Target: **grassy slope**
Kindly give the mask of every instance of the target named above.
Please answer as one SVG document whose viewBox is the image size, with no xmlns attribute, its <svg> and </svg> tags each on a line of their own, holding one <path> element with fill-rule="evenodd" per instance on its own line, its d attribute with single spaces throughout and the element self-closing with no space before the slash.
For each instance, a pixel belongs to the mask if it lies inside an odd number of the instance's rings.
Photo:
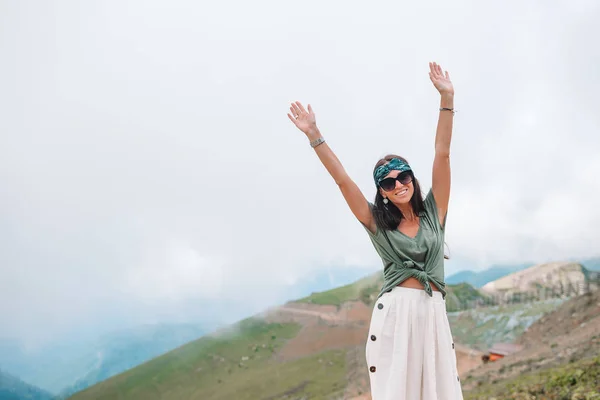
<svg viewBox="0 0 600 400">
<path fill-rule="evenodd" d="M 474 390 L 465 393 L 465 400 L 521 399 L 525 400 L 532 399 L 560 400 L 567 399 L 600 400 L 600 357 L 581 360 L 563 366 L 546 370 L 532 374 L 525 374 L 513 379 L 487 383 Z"/>
<path fill-rule="evenodd" d="M 312 399 L 329 399 L 332 393 L 339 393 L 345 387 L 345 353 L 341 351 L 332 351 L 284 363 L 276 362 L 273 355 L 286 341 L 298 333 L 300 326 L 293 324 L 267 324 L 259 320 L 247 319 L 238 324 L 236 332 L 204 337 L 179 348 L 140 366 L 76 394 L 71 398 L 76 400 L 91 399 L 201 399 L 228 400 L 234 398 L 241 400 L 280 398 L 287 391 L 295 391 Z"/>
<path fill-rule="evenodd" d="M 316 292 L 306 297 L 297 300 L 294 302 L 309 303 L 323 305 L 334 305 L 339 306 L 346 301 L 361 300 L 368 304 L 370 303 L 372 296 L 376 296 L 381 288 L 382 280 L 382 273 L 377 273 L 366 277 L 356 282 L 343 286 L 322 292 Z"/>
<path fill-rule="evenodd" d="M 383 282 L 381 273 L 376 273 L 360 280 L 354 283 L 339 287 L 328 291 L 313 293 L 309 296 L 296 301 L 301 302 L 323 305 L 333 305 L 340 306 L 344 301 L 360 300 L 370 306 L 379 292 Z M 483 295 L 476 289 L 468 283 L 462 283 L 446 286 L 447 292 L 446 302 L 448 311 L 454 311 L 459 309 L 461 305 L 472 300 L 482 299 Z"/>
<path fill-rule="evenodd" d="M 465 305 L 471 301 L 484 299 L 484 297 L 478 290 L 468 283 L 458 283 L 460 284 L 447 285 L 446 307 L 448 312 L 457 311 L 463 309 Z"/>
</svg>

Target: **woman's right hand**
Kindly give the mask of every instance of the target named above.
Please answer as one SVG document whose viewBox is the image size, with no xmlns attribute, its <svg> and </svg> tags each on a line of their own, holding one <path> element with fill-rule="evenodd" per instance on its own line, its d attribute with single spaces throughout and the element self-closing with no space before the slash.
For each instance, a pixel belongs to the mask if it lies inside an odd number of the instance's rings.
<svg viewBox="0 0 600 400">
<path fill-rule="evenodd" d="M 287 114 L 289 118 L 295 125 L 299 129 L 311 140 L 314 140 L 320 137 L 320 133 L 317 127 L 316 122 L 315 115 L 312 109 L 310 104 L 308 104 L 308 111 L 306 111 L 300 102 L 296 101 L 295 103 L 291 103 L 290 110 L 292 112 Z"/>
</svg>

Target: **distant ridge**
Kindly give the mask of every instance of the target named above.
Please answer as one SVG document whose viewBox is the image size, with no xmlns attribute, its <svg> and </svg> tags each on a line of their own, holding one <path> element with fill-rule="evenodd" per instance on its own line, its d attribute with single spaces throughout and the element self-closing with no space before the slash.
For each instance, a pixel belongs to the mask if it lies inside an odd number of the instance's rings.
<svg viewBox="0 0 600 400">
<path fill-rule="evenodd" d="M 54 397 L 52 394 L 37 387 L 24 382 L 20 379 L 5 372 L 0 369 L 0 400 L 50 400 Z"/>
<path fill-rule="evenodd" d="M 468 283 L 476 288 L 481 288 L 487 283 L 493 281 L 509 274 L 529 267 L 534 264 L 528 263 L 522 263 L 524 264 L 508 265 L 495 265 L 485 270 L 477 272 L 468 270 L 464 271 L 460 271 L 446 278 L 446 283 L 451 284 Z"/>
<path fill-rule="evenodd" d="M 493 265 L 486 269 L 481 271 L 463 270 L 446 277 L 446 283 L 451 284 L 468 283 L 476 288 L 481 288 L 488 283 L 515 272 L 523 270 L 535 265 L 540 265 L 532 262 L 527 263 L 522 263 L 511 265 L 507 264 L 497 265 Z M 581 264 L 588 270 L 593 271 L 600 271 L 600 257 L 592 257 L 594 258 L 582 259 L 569 259 L 564 262 L 573 262 Z"/>
<path fill-rule="evenodd" d="M 514 272 L 508 275 L 487 283 L 480 289 L 486 293 L 523 293 L 531 291 L 535 291 L 541 288 L 552 288 L 560 286 L 584 287 L 583 286 L 588 278 L 589 271 L 582 264 L 573 262 L 552 262 L 532 266 L 526 269 Z"/>
<path fill-rule="evenodd" d="M 596 258 L 592 258 L 586 259 L 581 261 L 581 264 L 587 269 L 593 271 L 600 271 L 600 257 L 594 257 Z"/>
</svg>

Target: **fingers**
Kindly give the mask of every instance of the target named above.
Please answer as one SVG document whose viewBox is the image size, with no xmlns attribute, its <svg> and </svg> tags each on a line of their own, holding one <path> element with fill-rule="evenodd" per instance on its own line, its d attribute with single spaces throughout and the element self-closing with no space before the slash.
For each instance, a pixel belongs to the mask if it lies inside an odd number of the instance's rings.
<svg viewBox="0 0 600 400">
<path fill-rule="evenodd" d="M 299 119 L 302 115 L 307 114 L 307 112 L 303 105 L 298 101 L 291 103 L 291 105 L 290 110 L 292 115 L 297 119 Z M 313 113 L 311 105 L 309 103 L 308 108 L 308 113 L 311 114 Z"/>
<path fill-rule="evenodd" d="M 296 103 L 296 104 L 299 108 L 302 113 L 306 113 L 306 111 L 302 105 L 298 100 Z"/>
<path fill-rule="evenodd" d="M 299 126 L 307 122 L 314 124 L 314 112 L 311 105 L 309 103 L 307 107 L 308 109 L 308 113 L 300 102 L 296 101 L 291 103 L 290 108 L 290 113 L 287 113 L 288 118 L 295 124 L 295 126 L 302 130 Z"/>
<path fill-rule="evenodd" d="M 299 114 L 300 116 L 301 111 L 297 104 L 293 103 L 291 104 L 292 114 L 297 117 Z"/>
<path fill-rule="evenodd" d="M 441 77 L 440 74 L 439 66 L 435 62 L 431 62 L 429 63 L 430 67 L 430 76 L 432 80 L 435 80 L 440 78 Z"/>
<path fill-rule="evenodd" d="M 291 114 L 289 113 L 287 114 L 289 119 L 298 127 L 298 123 L 303 112 L 306 113 L 300 102 L 292 102 L 290 108 Z"/>
<path fill-rule="evenodd" d="M 440 65 L 435 62 L 431 62 L 429 63 L 430 69 L 430 77 L 432 80 L 446 77 L 445 78 L 449 79 L 449 76 L 448 71 L 443 71 Z"/>
<path fill-rule="evenodd" d="M 291 114 L 294 118 L 298 118 L 299 114 L 298 110 L 292 107 L 290 107 Z"/>
<path fill-rule="evenodd" d="M 292 122 L 297 126 L 298 126 L 298 124 L 296 118 L 295 119 L 292 115 L 291 116 L 288 112 L 287 115 Z"/>
</svg>

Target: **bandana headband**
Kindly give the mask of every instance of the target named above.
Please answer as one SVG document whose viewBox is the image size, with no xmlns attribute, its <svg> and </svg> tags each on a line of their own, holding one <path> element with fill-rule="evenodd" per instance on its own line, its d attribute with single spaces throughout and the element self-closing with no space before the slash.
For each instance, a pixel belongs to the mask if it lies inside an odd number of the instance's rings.
<svg viewBox="0 0 600 400">
<path fill-rule="evenodd" d="M 403 172 L 407 171 L 411 171 L 411 167 L 403 161 L 397 158 L 394 158 L 385 164 L 380 166 L 375 170 L 374 175 L 374 180 L 377 187 L 380 183 L 392 170 L 397 170 Z"/>
</svg>

